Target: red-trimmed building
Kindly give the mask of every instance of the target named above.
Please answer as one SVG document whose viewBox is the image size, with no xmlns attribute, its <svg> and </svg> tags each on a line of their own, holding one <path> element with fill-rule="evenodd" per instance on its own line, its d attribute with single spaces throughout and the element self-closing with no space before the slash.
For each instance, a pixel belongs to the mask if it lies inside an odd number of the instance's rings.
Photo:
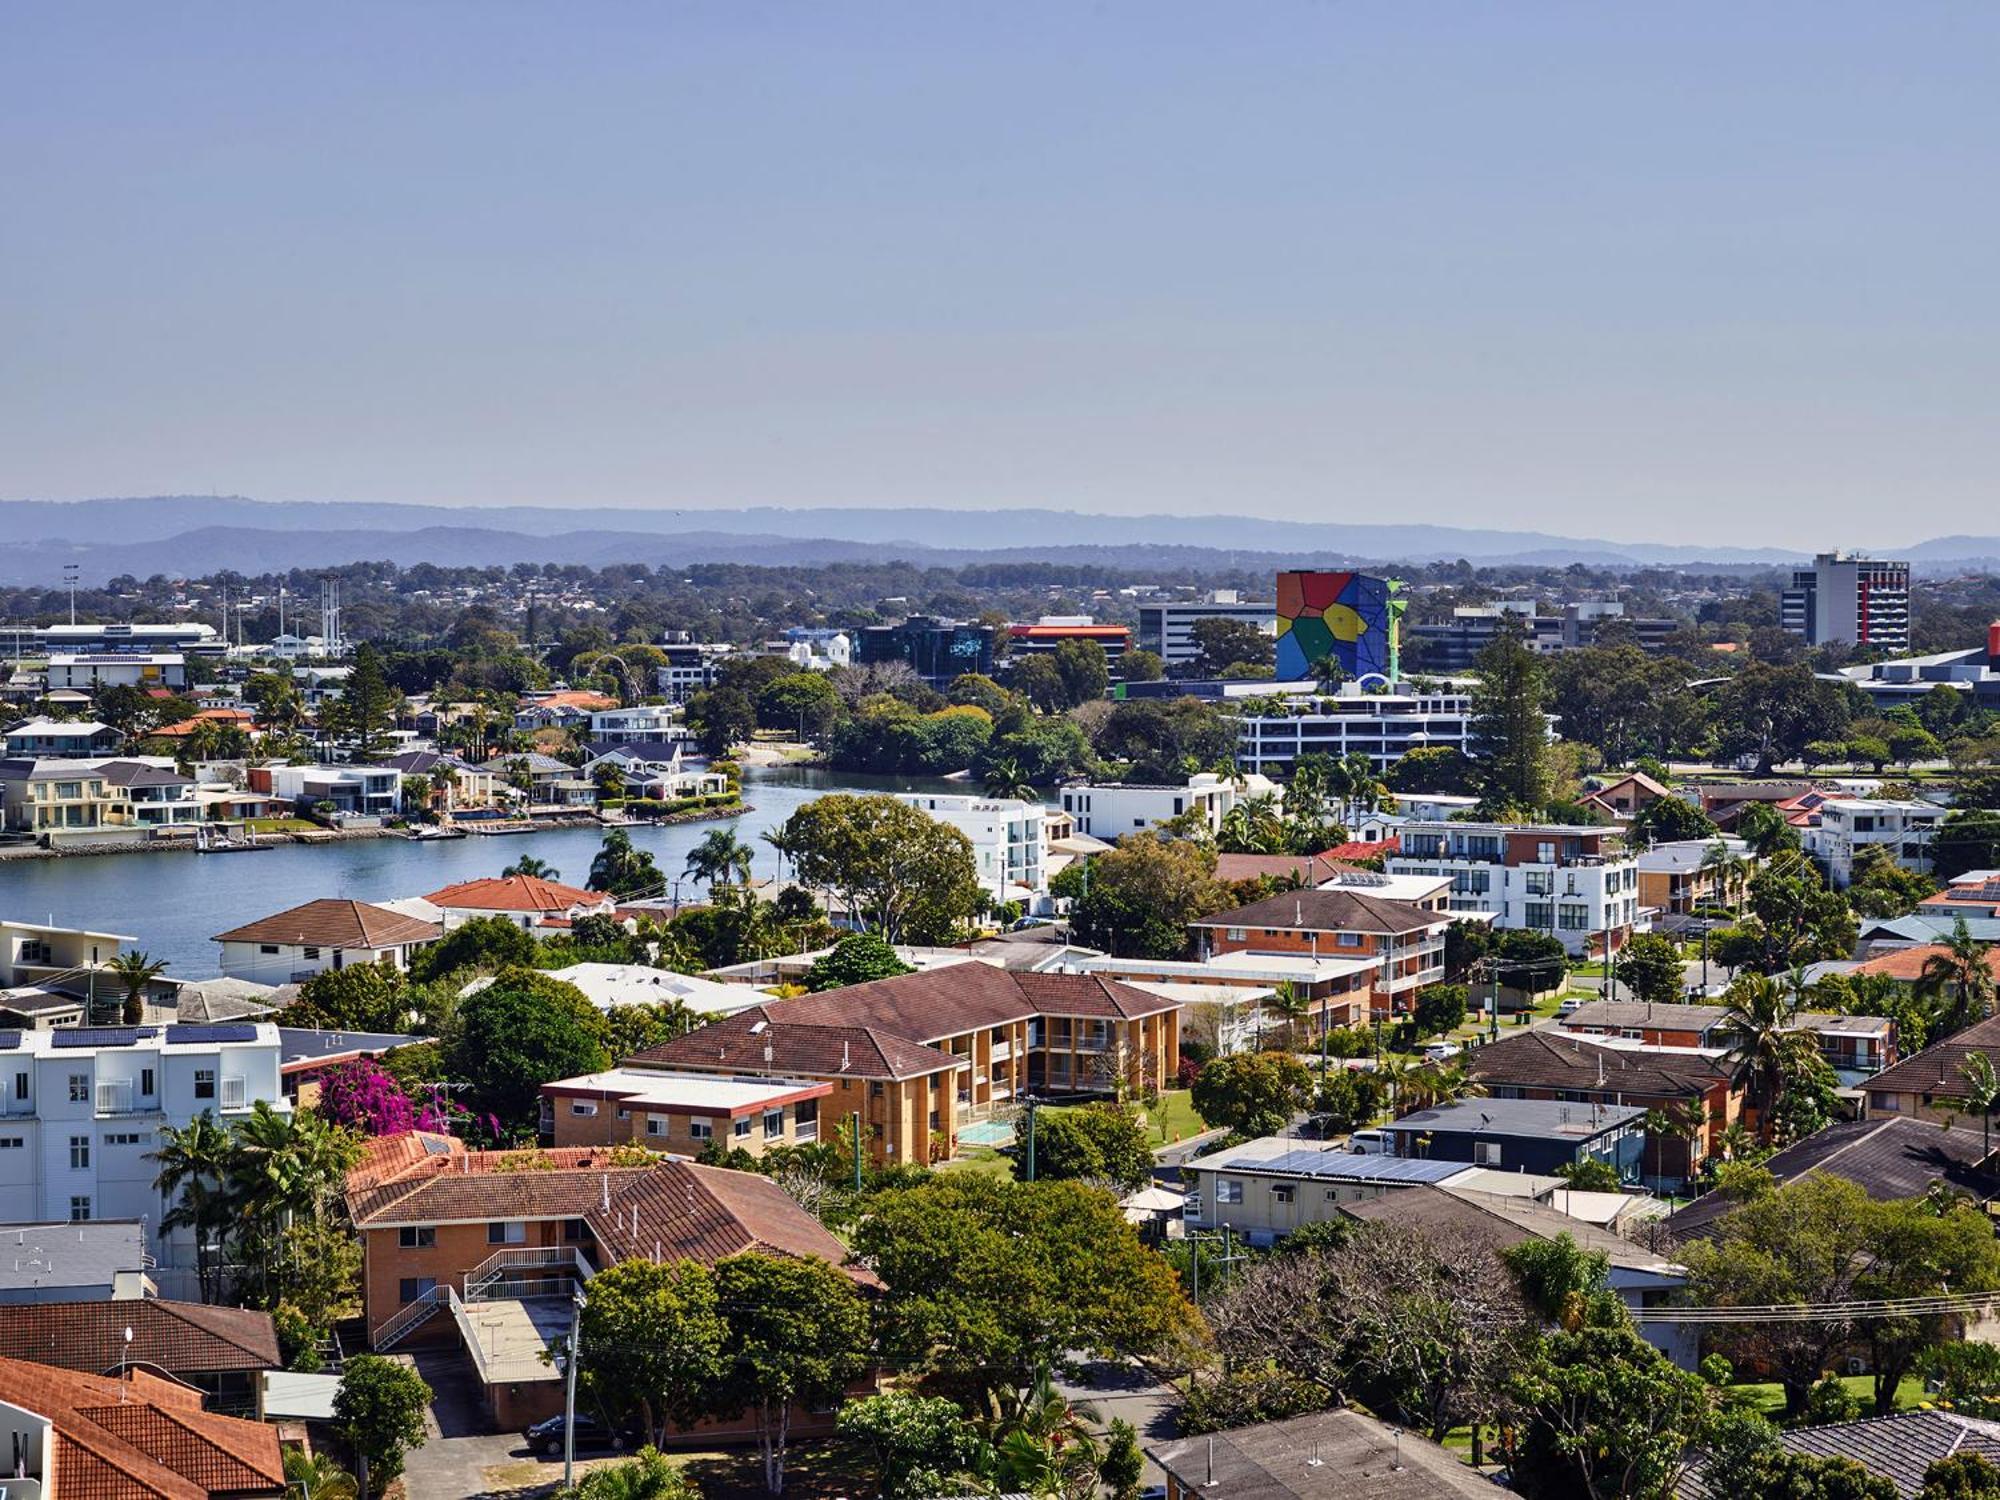
<svg viewBox="0 0 2000 1500">
<path fill-rule="evenodd" d="M 1367 1018 L 1387 1021 L 1413 1012 L 1417 990 L 1443 980 L 1444 938 L 1454 919 L 1451 914 L 1373 896 L 1360 889 L 1338 887 L 1284 892 L 1233 910 L 1204 917 L 1190 924 L 1203 958 L 1236 953 L 1321 958 L 1373 958 L 1380 961 L 1370 980 Z"/>
</svg>

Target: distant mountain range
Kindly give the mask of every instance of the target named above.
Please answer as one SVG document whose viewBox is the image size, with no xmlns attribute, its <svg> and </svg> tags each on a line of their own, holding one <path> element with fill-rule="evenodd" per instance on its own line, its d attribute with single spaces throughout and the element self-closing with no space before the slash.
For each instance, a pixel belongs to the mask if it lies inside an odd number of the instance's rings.
<svg viewBox="0 0 2000 1500">
<path fill-rule="evenodd" d="M 376 560 L 486 566 L 536 560 L 594 566 L 635 561 L 668 566 L 698 562 L 788 564 L 899 559 L 922 564 L 957 565 L 982 561 L 1066 561 L 1135 568 L 1206 568 L 1413 563 L 1461 559 L 1484 565 L 1768 567 L 1806 560 L 1808 554 L 1784 549 L 1613 542 L 1532 532 L 1435 526 L 1298 522 L 1222 516 L 1106 516 L 1043 509 L 1009 510 L 992 527 L 994 545 L 967 545 L 986 513 L 939 509 L 653 509 L 527 507 L 466 508 L 350 502 L 267 502 L 238 497 L 165 497 L 0 502 L 0 584 L 54 584 L 72 562 L 90 584 L 122 574 L 198 575 L 226 567 L 248 573 Z M 1959 536 L 1884 549 L 1879 555 L 1908 558 L 1930 571 L 1992 568 L 2000 555 L 2000 537 Z M 1022 536 L 1046 537 L 1045 545 L 1019 546 Z"/>
</svg>

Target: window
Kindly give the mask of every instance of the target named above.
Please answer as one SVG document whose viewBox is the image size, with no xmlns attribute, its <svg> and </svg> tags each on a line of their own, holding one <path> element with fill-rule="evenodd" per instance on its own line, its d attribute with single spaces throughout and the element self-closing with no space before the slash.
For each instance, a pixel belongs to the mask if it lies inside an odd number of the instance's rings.
<svg viewBox="0 0 2000 1500">
<path fill-rule="evenodd" d="M 67 1076 L 69 1102 L 76 1103 L 86 1102 L 90 1099 L 89 1075 L 82 1073 L 72 1073 Z"/>
<path fill-rule="evenodd" d="M 654 1137 L 665 1136 L 667 1123 L 665 1118 L 658 1116 L 648 1116 L 646 1123 L 646 1135 Z"/>
<path fill-rule="evenodd" d="M 24 1145 L 24 1138 L 19 1136 L 0 1137 L 0 1149 L 22 1149 Z"/>
<path fill-rule="evenodd" d="M 752 1122 L 747 1116 L 733 1120 L 733 1135 L 737 1138 L 748 1138 L 752 1132 Z"/>
<path fill-rule="evenodd" d="M 1337 946 L 1345 948 L 1358 948 L 1362 946 L 1364 940 L 1360 933 L 1342 932 L 1337 934 Z"/>
<path fill-rule="evenodd" d="M 436 1288 L 436 1279 L 431 1277 L 401 1278 L 399 1284 L 399 1298 L 405 1304 L 417 1301 L 430 1295 Z"/>
<path fill-rule="evenodd" d="M 196 1069 L 194 1075 L 194 1098 L 199 1099 L 212 1099 L 216 1097 L 216 1074 L 214 1069 Z"/>
<path fill-rule="evenodd" d="M 320 957 L 320 948 L 317 946 L 305 946 L 302 951 L 302 957 L 306 960 L 318 960 Z"/>
<path fill-rule="evenodd" d="M 1226 940 L 1235 941 L 1247 941 L 1247 930 L 1243 928 L 1226 928 Z"/>
<path fill-rule="evenodd" d="M 90 1136 L 70 1136 L 69 1141 L 69 1161 L 71 1170 L 87 1170 L 90 1165 Z"/>
<path fill-rule="evenodd" d="M 1241 1204 L 1243 1200 L 1243 1184 L 1241 1180 L 1218 1179 L 1217 1184 L 1216 1200 L 1218 1204 Z"/>
<path fill-rule="evenodd" d="M 100 1143 L 106 1146 L 135 1146 L 143 1143 L 144 1137 L 137 1133 L 115 1133 L 105 1135 Z"/>
<path fill-rule="evenodd" d="M 1289 1204 L 1294 1202 L 1296 1189 L 1294 1184 L 1286 1183 L 1272 1185 L 1271 1192 L 1272 1200 L 1276 1203 Z"/>
<path fill-rule="evenodd" d="M 140 1093 L 144 1096 L 152 1096 L 155 1092 L 155 1074 L 153 1068 L 141 1068 L 140 1079 Z"/>
<path fill-rule="evenodd" d="M 1500 1143 L 1480 1141 L 1474 1143 L 1475 1161 L 1479 1165 L 1497 1167 L 1502 1164 L 1502 1147 Z"/>
<path fill-rule="evenodd" d="M 573 1116 L 595 1116 L 598 1108 L 594 1102 L 577 1100 L 572 1100 L 570 1107 Z"/>
<path fill-rule="evenodd" d="M 14 1076 L 13 1095 L 14 1099 L 24 1101 L 29 1097 L 30 1075 L 24 1071 L 17 1071 Z"/>
<path fill-rule="evenodd" d="M 580 1219 L 571 1219 L 563 1221 L 562 1238 L 565 1243 L 573 1244 L 585 1242 L 588 1234 L 586 1222 Z"/>
<path fill-rule="evenodd" d="M 1552 927 L 1554 920 L 1554 904 L 1546 901 L 1537 902 L 1531 901 L 1525 904 L 1524 909 L 1523 925 L 1528 928 L 1542 930 Z"/>
<path fill-rule="evenodd" d="M 774 1109 L 765 1111 L 763 1118 L 763 1133 L 766 1140 L 781 1138 L 784 1133 L 784 1113 L 782 1109 Z M 936 1129 L 936 1112 L 932 1111 L 932 1128 Z"/>
<path fill-rule="evenodd" d="M 260 954 L 274 956 L 279 954 L 280 950 L 279 946 L 275 944 L 260 944 L 259 949 Z"/>
<path fill-rule="evenodd" d="M 92 1216 L 92 1199 L 87 1195 L 76 1195 L 69 1199 L 69 1222 L 88 1222 Z"/>
<path fill-rule="evenodd" d="M 436 1231 L 434 1226 L 405 1226 L 399 1229 L 398 1248 L 409 1249 L 421 1249 L 434 1247 L 436 1242 Z"/>
<path fill-rule="evenodd" d="M 521 1221 L 492 1222 L 488 1226 L 487 1237 L 489 1245 L 517 1245 L 524 1244 L 526 1239 L 526 1223 Z"/>
<path fill-rule="evenodd" d="M 1565 931 L 1580 931 L 1586 929 L 1588 922 L 1588 909 L 1585 905 L 1565 902 L 1558 907 L 1559 927 Z"/>
<path fill-rule="evenodd" d="M 712 1139 L 714 1131 L 712 1121 L 705 1119 L 691 1118 L 689 1122 L 689 1135 L 691 1139 L 703 1141 Z"/>
</svg>

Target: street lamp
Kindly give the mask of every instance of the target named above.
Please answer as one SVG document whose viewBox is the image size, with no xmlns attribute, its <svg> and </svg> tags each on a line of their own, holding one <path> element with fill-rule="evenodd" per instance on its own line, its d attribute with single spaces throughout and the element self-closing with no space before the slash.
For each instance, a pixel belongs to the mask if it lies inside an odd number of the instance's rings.
<svg viewBox="0 0 2000 1500">
<path fill-rule="evenodd" d="M 565 1365 L 564 1462 L 564 1491 L 568 1492 L 573 1485 L 575 1397 L 581 1342 L 581 1314 L 587 1305 L 587 1298 L 580 1287 L 573 1291 L 573 1322 Z"/>
</svg>

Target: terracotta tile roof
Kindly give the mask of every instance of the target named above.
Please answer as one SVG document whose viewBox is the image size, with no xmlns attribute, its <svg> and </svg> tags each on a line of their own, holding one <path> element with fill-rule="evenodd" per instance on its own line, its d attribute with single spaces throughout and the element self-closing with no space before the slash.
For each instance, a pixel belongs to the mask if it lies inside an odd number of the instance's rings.
<svg viewBox="0 0 2000 1500">
<path fill-rule="evenodd" d="M 424 899 L 436 906 L 463 909 L 528 912 L 565 912 L 576 906 L 593 908 L 604 905 L 611 899 L 604 894 L 529 875 L 483 878 L 455 884 L 430 893 Z"/>
<path fill-rule="evenodd" d="M 139 1374 L 126 1382 L 15 1359 L 0 1359 L 0 1399 L 49 1419 L 57 1434 L 47 1488 L 67 1500 L 240 1500 L 284 1493 L 283 1467 L 276 1429 L 261 1423 L 210 1414 L 201 1409 L 199 1394 Z"/>
<path fill-rule="evenodd" d="M 367 1158 L 347 1179 L 347 1203 L 356 1226 L 367 1228 L 410 1223 L 481 1222 L 493 1220 L 582 1217 L 586 1209 L 601 1198 L 606 1182 L 649 1170 L 642 1166 L 612 1166 L 609 1149 L 601 1146 L 514 1151 L 428 1151 L 421 1157 L 385 1172 Z"/>
<path fill-rule="evenodd" d="M 214 941 L 296 944 L 344 948 L 381 949 L 432 941 L 440 937 L 441 928 L 368 903 L 324 897 L 217 935 Z"/>
<path fill-rule="evenodd" d="M 588 710 L 609 710 L 619 707 L 617 699 L 595 691 L 585 690 L 563 690 L 538 694 L 520 700 L 519 707 L 523 712 L 539 707 L 559 708 L 564 707 Z"/>
<path fill-rule="evenodd" d="M 1316 884 L 1341 868 L 1328 854 L 1298 855 L 1245 854 L 1219 853 L 1216 857 L 1215 879 L 1227 884 L 1262 878 L 1295 878 L 1306 884 Z"/>
<path fill-rule="evenodd" d="M 1482 1085 L 1552 1088 L 1655 1097 L 1685 1097 L 1702 1093 L 1731 1076 L 1727 1065 L 1703 1056 L 1605 1048 L 1572 1036 L 1538 1030 L 1511 1036 L 1477 1049 L 1470 1056 L 1470 1071 Z"/>
<path fill-rule="evenodd" d="M 1961 1096 L 1965 1085 L 1962 1069 L 1973 1052 L 1984 1052 L 1996 1065 L 2000 1065 L 2000 1017 L 1988 1017 L 1928 1047 L 1868 1080 L 1865 1086 L 1870 1092 L 1915 1094 L 1927 1099 Z"/>
<path fill-rule="evenodd" d="M 1206 928 L 1253 928 L 1305 932 L 1349 932 L 1399 936 L 1449 926 L 1450 915 L 1426 910 L 1408 903 L 1388 900 L 1349 889 L 1303 890 L 1280 893 L 1232 911 L 1211 914 L 1188 925 Z"/>
<path fill-rule="evenodd" d="M 637 1175 L 612 1190 L 608 1209 L 601 1199 L 585 1216 L 600 1247 L 613 1260 L 649 1259 L 656 1253 L 710 1263 L 751 1250 L 826 1260 L 838 1267 L 847 1257 L 846 1247 L 771 1180 L 761 1175 L 672 1160 Z M 855 1266 L 849 1271 L 865 1283 L 876 1284 L 872 1274 Z"/>
<path fill-rule="evenodd" d="M 156 1367 L 176 1376 L 274 1368 L 281 1363 L 271 1316 L 267 1312 L 151 1298 L 137 1300 L 60 1302 L 11 1306 L 0 1317 L 0 1357 L 29 1360 L 95 1374 L 112 1369 L 125 1360 Z M 122 1334 L 129 1325 L 135 1334 L 128 1352 Z"/>
<path fill-rule="evenodd" d="M 1859 965 L 1852 972 L 1857 975 L 1885 975 L 1903 982 L 1914 982 L 1921 978 L 1925 964 L 1931 957 L 1949 953 L 1948 944 L 1933 943 L 1892 950 L 1870 958 Z M 2000 948 L 1988 947 L 1984 950 L 1989 970 L 2000 981 Z"/>
<path fill-rule="evenodd" d="M 754 1006 L 637 1055 L 635 1062 L 712 1067 L 725 1063 L 748 1070 L 890 1079 L 920 1076 L 958 1065 L 958 1058 L 929 1044 L 970 1031 L 1048 1015 L 1127 1020 L 1174 1010 L 1176 1003 L 1100 975 L 1036 974 L 969 962 Z"/>
</svg>

